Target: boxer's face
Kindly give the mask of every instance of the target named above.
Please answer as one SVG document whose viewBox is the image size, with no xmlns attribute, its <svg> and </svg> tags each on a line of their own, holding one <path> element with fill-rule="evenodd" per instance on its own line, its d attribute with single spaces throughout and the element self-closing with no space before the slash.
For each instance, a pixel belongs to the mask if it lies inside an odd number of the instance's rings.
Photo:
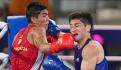
<svg viewBox="0 0 121 70">
<path fill-rule="evenodd" d="M 84 22 L 82 22 L 78 19 L 72 19 L 70 22 L 70 32 L 74 35 L 75 41 L 79 42 L 77 41 L 79 41 L 84 37 L 86 29 L 85 25 L 82 23 Z"/>
<path fill-rule="evenodd" d="M 34 21 L 36 22 L 34 23 L 41 24 L 39 25 L 43 26 L 47 28 L 48 27 L 49 19 L 48 15 L 48 11 L 45 9 L 46 10 L 42 10 L 38 16 L 39 17 L 35 17 Z"/>
</svg>

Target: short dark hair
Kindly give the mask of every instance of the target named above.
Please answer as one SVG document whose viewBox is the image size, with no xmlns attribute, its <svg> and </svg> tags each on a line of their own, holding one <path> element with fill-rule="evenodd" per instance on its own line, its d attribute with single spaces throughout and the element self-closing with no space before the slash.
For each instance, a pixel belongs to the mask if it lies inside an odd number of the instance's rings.
<svg viewBox="0 0 121 70">
<path fill-rule="evenodd" d="M 29 18 L 34 17 L 38 17 L 38 13 L 39 15 L 41 11 L 45 9 L 47 9 L 47 7 L 46 6 L 41 4 L 42 3 L 36 2 L 32 2 L 27 6 L 26 13 L 26 17 L 29 23 L 30 21 L 31 23 L 31 19 Z"/>
<path fill-rule="evenodd" d="M 73 12 L 75 13 L 71 13 L 69 16 L 69 22 L 74 19 L 79 19 L 82 23 L 83 21 L 84 25 L 88 25 L 87 24 L 91 25 L 90 33 L 91 32 L 93 31 L 93 19 L 90 13 L 84 12 L 79 13 L 81 12 Z"/>
</svg>

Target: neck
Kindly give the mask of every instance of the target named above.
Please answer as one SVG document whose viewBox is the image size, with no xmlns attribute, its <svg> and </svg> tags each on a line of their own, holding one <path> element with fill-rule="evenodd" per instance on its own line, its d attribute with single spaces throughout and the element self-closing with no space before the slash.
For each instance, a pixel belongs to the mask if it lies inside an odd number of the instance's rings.
<svg viewBox="0 0 121 70">
<path fill-rule="evenodd" d="M 31 25 L 35 26 L 41 28 L 39 27 L 43 28 L 45 27 L 40 24 L 36 23 L 31 23 Z"/>
<path fill-rule="evenodd" d="M 85 43 L 86 42 L 89 37 L 90 39 L 90 34 L 88 34 L 84 36 L 78 43 L 79 48 L 82 48 Z"/>
<path fill-rule="evenodd" d="M 36 26 L 40 26 L 40 24 L 36 23 L 31 23 L 31 24 Z"/>
</svg>

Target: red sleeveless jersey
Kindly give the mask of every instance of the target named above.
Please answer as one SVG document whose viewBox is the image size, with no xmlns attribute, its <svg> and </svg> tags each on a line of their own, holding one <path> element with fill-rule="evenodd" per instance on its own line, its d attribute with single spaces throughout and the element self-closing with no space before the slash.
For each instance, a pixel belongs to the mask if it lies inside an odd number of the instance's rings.
<svg viewBox="0 0 121 70">
<path fill-rule="evenodd" d="M 33 66 L 37 60 L 39 51 L 40 50 L 33 45 L 28 42 L 27 37 L 29 31 L 32 26 L 30 23 L 28 26 L 19 31 L 17 35 L 16 36 L 15 40 L 13 41 L 12 48 L 12 53 L 10 63 L 11 61 L 11 70 L 31 70 Z M 43 60 L 43 54 L 40 56 L 42 57 L 40 61 L 41 61 L 39 65 L 39 67 Z"/>
</svg>

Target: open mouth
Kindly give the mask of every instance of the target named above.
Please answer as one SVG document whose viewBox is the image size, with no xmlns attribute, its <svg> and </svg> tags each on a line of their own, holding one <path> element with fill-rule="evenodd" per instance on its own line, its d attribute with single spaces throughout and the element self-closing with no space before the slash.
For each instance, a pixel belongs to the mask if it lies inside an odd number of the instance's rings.
<svg viewBox="0 0 121 70">
<path fill-rule="evenodd" d="M 79 35 L 76 33 L 77 34 L 72 34 L 75 36 Z"/>
<path fill-rule="evenodd" d="M 74 34 L 73 34 L 75 41 L 77 38 L 78 34 L 76 33 Z"/>
<path fill-rule="evenodd" d="M 74 36 L 75 39 L 78 35 L 77 33 L 72 35 Z"/>
</svg>

